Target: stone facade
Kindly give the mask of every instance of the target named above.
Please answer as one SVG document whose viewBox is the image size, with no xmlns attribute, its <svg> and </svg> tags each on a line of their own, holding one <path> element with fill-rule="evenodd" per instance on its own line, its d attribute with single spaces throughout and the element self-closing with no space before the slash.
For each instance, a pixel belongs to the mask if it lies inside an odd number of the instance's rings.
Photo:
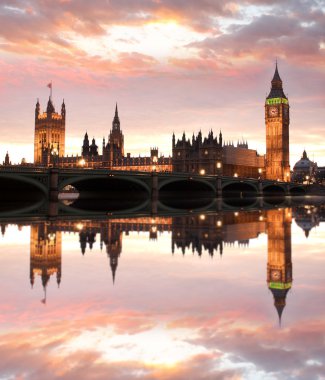
<svg viewBox="0 0 325 380">
<path fill-rule="evenodd" d="M 219 175 L 245 177 L 257 178 L 263 176 L 265 164 L 265 160 L 263 155 L 259 155 L 256 150 L 249 149 L 247 142 L 238 142 L 236 147 L 233 143 L 224 143 L 221 131 L 218 137 L 214 137 L 212 129 L 205 139 L 200 131 L 196 137 L 193 135 L 192 140 L 187 139 L 184 133 L 181 139 L 175 140 L 175 135 L 173 135 L 173 152 L 172 156 L 173 160 L 173 172 L 186 172 L 196 174 Z"/>
</svg>

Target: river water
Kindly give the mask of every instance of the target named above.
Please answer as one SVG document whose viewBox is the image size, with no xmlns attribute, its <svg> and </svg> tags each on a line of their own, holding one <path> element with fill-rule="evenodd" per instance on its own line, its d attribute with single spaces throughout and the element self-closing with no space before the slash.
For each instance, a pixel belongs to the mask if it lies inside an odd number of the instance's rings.
<svg viewBox="0 0 325 380">
<path fill-rule="evenodd" d="M 1 307 L 0 379 L 211 379 L 324 379 L 325 333 L 324 271 L 325 267 L 325 205 L 306 203 L 297 206 L 247 211 L 239 209 L 230 211 L 184 212 L 178 215 L 148 216 L 135 215 L 129 218 L 99 217 L 94 218 L 60 217 L 51 219 L 40 217 L 1 219 L 0 256 Z"/>
</svg>

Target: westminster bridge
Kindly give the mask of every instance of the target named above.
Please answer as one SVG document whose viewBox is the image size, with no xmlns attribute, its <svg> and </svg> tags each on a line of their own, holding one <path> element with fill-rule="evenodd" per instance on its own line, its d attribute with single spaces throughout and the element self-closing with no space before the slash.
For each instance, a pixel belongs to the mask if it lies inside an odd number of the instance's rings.
<svg viewBox="0 0 325 380">
<path fill-rule="evenodd" d="M 306 191 L 306 186 L 294 183 L 274 181 L 263 179 L 246 178 L 182 173 L 157 172 L 116 171 L 104 169 L 27 167 L 21 166 L 1 166 L 0 171 L 0 193 L 2 202 L 14 202 L 22 199 L 35 202 L 44 199 L 53 204 L 58 203 L 59 195 L 72 185 L 78 192 L 80 200 L 95 199 L 99 200 L 108 199 L 112 202 L 122 202 L 126 204 L 131 201 L 141 204 L 155 213 L 159 208 L 168 207 L 163 205 L 167 199 L 176 199 L 178 203 L 188 199 L 194 200 L 203 199 L 217 200 L 230 198 L 242 200 L 256 198 L 263 198 L 276 196 L 280 197 L 294 195 L 304 195 Z"/>
</svg>

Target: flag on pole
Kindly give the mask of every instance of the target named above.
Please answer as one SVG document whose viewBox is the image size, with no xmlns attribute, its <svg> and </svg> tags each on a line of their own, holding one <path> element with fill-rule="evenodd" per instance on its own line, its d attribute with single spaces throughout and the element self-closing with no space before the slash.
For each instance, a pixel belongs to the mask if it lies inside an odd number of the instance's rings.
<svg viewBox="0 0 325 380">
<path fill-rule="evenodd" d="M 47 86 L 50 90 L 50 98 L 52 98 L 52 80 L 51 82 L 47 84 Z"/>
</svg>

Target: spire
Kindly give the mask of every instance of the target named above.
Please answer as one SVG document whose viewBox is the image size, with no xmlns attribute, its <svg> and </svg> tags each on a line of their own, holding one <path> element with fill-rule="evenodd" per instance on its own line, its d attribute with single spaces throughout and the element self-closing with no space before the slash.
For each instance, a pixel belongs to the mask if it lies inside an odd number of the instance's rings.
<svg viewBox="0 0 325 380">
<path fill-rule="evenodd" d="M 281 79 L 278 71 L 277 60 L 276 61 L 276 65 L 275 72 L 273 77 L 272 82 L 278 81 L 282 83 L 282 80 Z"/>
<path fill-rule="evenodd" d="M 278 98 L 283 98 L 287 99 L 287 98 L 283 91 L 282 82 L 280 75 L 279 75 L 277 62 L 276 60 L 276 65 L 274 74 L 273 78 L 271 82 L 271 90 L 267 98 L 267 99 Z"/>
<path fill-rule="evenodd" d="M 115 280 L 116 270 L 116 266 L 112 267 L 114 266 L 111 266 L 112 273 L 112 277 L 113 285 L 115 284 Z"/>
<path fill-rule="evenodd" d="M 279 324 L 281 327 L 281 320 L 283 311 L 286 305 L 286 296 L 289 290 L 290 289 L 278 289 L 270 288 L 271 292 L 273 293 L 274 301 L 274 305 L 277 311 L 278 316 L 279 320 Z"/>
<path fill-rule="evenodd" d="M 51 97 L 50 96 L 48 101 L 47 108 L 47 116 L 48 116 L 55 112 L 55 109 L 53 104 L 52 101 Z"/>
<path fill-rule="evenodd" d="M 117 103 L 116 101 L 115 113 L 112 125 L 112 128 L 113 126 L 112 130 L 119 130 L 120 128 L 120 122 L 118 114 L 118 108 Z"/>
</svg>

